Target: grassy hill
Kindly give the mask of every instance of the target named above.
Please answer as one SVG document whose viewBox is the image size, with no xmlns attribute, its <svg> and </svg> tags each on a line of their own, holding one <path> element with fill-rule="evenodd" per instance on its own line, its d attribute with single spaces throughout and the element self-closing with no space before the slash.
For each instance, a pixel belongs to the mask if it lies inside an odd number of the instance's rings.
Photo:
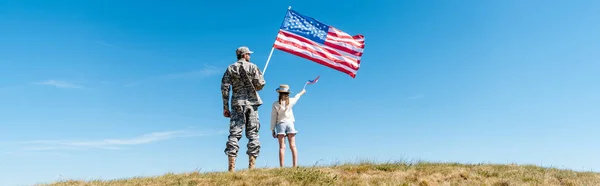
<svg viewBox="0 0 600 186">
<path fill-rule="evenodd" d="M 53 183 L 48 185 L 55 186 L 87 185 L 134 186 L 197 185 L 416 185 L 420 186 L 431 185 L 481 185 L 498 186 L 521 185 L 563 185 L 567 186 L 594 185 L 600 185 L 600 173 L 588 172 L 579 172 L 527 165 L 507 165 L 473 164 L 431 163 L 384 163 L 380 164 L 372 163 L 359 163 L 355 164 L 343 164 L 339 165 L 292 168 L 269 168 L 250 170 L 239 170 L 234 173 L 223 172 L 201 173 L 196 172 L 181 174 L 168 174 L 156 177 L 136 178 L 117 180 L 106 180 L 82 181 L 72 180 Z"/>
</svg>

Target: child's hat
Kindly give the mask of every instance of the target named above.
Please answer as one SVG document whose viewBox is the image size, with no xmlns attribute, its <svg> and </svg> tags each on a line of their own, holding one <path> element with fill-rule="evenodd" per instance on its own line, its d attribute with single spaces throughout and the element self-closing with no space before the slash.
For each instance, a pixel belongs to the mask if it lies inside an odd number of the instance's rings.
<svg viewBox="0 0 600 186">
<path fill-rule="evenodd" d="M 282 93 L 290 93 L 290 89 L 289 85 L 285 84 L 281 84 L 279 88 L 276 89 L 277 92 Z"/>
</svg>

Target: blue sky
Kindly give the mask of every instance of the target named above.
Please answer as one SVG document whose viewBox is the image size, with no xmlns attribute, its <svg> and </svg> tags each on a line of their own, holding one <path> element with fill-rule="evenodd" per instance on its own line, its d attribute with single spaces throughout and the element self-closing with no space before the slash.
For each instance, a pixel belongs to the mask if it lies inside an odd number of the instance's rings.
<svg viewBox="0 0 600 186">
<path fill-rule="evenodd" d="M 276 100 L 276 87 L 282 83 L 290 84 L 297 93 L 307 80 L 321 75 L 319 83 L 309 86 L 296 107 L 297 143 L 301 165 L 325 164 L 363 159 L 380 160 L 413 160 L 532 164 L 580 170 L 600 171 L 598 124 L 600 120 L 600 62 L 599 1 L 560 2 L 552 1 L 400 1 L 253 1 L 201 2 L 95 1 L 5 1 L 0 1 L 0 123 L 0 185 L 30 184 L 65 179 L 104 179 L 158 175 L 168 172 L 205 171 L 226 171 L 227 159 L 224 152 L 229 119 L 222 117 L 219 82 L 225 67 L 235 61 L 234 50 L 244 44 L 255 52 L 252 61 L 263 68 L 286 10 L 291 5 L 293 9 L 351 34 L 364 34 L 366 43 L 365 52 L 356 78 L 289 54 L 275 50 L 266 74 L 267 85 L 260 95 L 267 104 Z M 271 137 L 268 128 L 270 107 L 261 107 L 259 112 L 263 127 L 260 132 L 262 148 L 257 167 L 274 167 L 278 165 L 276 140 Z M 246 138 L 242 137 L 238 168 L 247 168 Z M 291 165 L 291 155 L 288 148 L 285 165 Z"/>
</svg>

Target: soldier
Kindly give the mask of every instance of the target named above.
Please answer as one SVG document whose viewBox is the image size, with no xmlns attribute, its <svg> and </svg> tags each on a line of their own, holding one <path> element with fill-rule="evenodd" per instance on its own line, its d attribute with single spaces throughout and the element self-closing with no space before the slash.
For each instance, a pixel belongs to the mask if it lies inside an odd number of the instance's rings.
<svg viewBox="0 0 600 186">
<path fill-rule="evenodd" d="M 229 65 L 222 78 L 221 87 L 223 103 L 223 115 L 230 119 L 230 124 L 228 140 L 224 152 L 229 157 L 228 171 L 233 172 L 235 169 L 235 162 L 239 148 L 238 142 L 242 136 L 243 127 L 246 131 L 245 135 L 249 139 L 246 152 L 249 157 L 249 169 L 253 169 L 255 165 L 255 161 L 259 154 L 260 148 L 259 135 L 258 133 L 260 126 L 258 115 L 258 107 L 263 103 L 258 93 L 265 85 L 265 81 L 261 73 L 256 65 L 250 62 L 250 56 L 253 52 L 243 45 L 236 50 L 237 62 Z M 231 112 L 229 108 L 229 97 L 230 85 L 232 90 L 231 103 Z"/>
</svg>

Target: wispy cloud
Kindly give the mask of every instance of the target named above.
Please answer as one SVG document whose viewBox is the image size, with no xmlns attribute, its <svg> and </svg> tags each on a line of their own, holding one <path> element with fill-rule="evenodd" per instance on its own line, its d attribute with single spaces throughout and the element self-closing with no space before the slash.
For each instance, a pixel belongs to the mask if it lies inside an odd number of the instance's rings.
<svg viewBox="0 0 600 186">
<path fill-rule="evenodd" d="M 96 81 L 92 81 L 92 83 L 100 85 L 114 85 L 114 83 L 110 81 L 102 80 L 98 80 Z"/>
<path fill-rule="evenodd" d="M 412 100 L 423 99 L 425 96 L 421 94 L 417 94 L 417 95 L 410 96 L 405 99 Z"/>
<path fill-rule="evenodd" d="M 182 80 L 186 79 L 187 80 L 192 80 L 199 79 L 215 75 L 221 73 L 221 69 L 211 65 L 204 65 L 204 67 L 196 70 L 189 71 L 169 74 L 157 76 L 155 77 L 151 77 L 141 81 L 133 82 L 125 84 L 124 86 L 127 87 L 139 85 L 145 83 L 153 83 L 161 81 L 165 81 Z"/>
<path fill-rule="evenodd" d="M 65 81 L 57 80 L 46 80 L 48 81 L 39 82 L 34 84 L 43 85 L 52 86 L 60 88 L 65 88 L 80 89 L 84 88 L 83 86 L 73 83 Z"/>
<path fill-rule="evenodd" d="M 122 85 L 125 87 L 129 87 L 136 86 L 142 84 L 139 82 L 131 82 L 133 83 L 129 83 Z"/>
<path fill-rule="evenodd" d="M 71 147 L 65 146 L 67 147 L 51 146 L 35 146 L 31 147 L 25 147 L 22 149 L 36 151 L 40 151 L 57 150 L 76 149 L 76 147 Z"/>
<path fill-rule="evenodd" d="M 227 131 L 214 131 L 204 132 L 180 130 L 178 131 L 155 132 L 141 135 L 130 138 L 114 139 L 84 140 L 40 140 L 20 142 L 24 149 L 36 151 L 58 150 L 79 149 L 98 149 L 117 150 L 124 146 L 129 146 L 146 144 L 178 138 L 196 137 L 219 134 L 223 134 Z"/>
<path fill-rule="evenodd" d="M 205 65 L 205 67 L 201 69 L 197 70 L 179 73 L 169 74 L 162 76 L 158 78 L 165 79 L 173 79 L 192 78 L 199 78 L 206 77 L 218 74 L 220 71 L 219 69 L 213 66 L 211 66 Z"/>
<path fill-rule="evenodd" d="M 113 47 L 113 48 L 116 46 L 107 43 L 105 42 L 99 41 L 94 42 L 97 43 L 97 44 L 109 47 Z"/>
<path fill-rule="evenodd" d="M 6 90 L 10 89 L 10 87 L 0 87 L 0 91 Z"/>
</svg>

